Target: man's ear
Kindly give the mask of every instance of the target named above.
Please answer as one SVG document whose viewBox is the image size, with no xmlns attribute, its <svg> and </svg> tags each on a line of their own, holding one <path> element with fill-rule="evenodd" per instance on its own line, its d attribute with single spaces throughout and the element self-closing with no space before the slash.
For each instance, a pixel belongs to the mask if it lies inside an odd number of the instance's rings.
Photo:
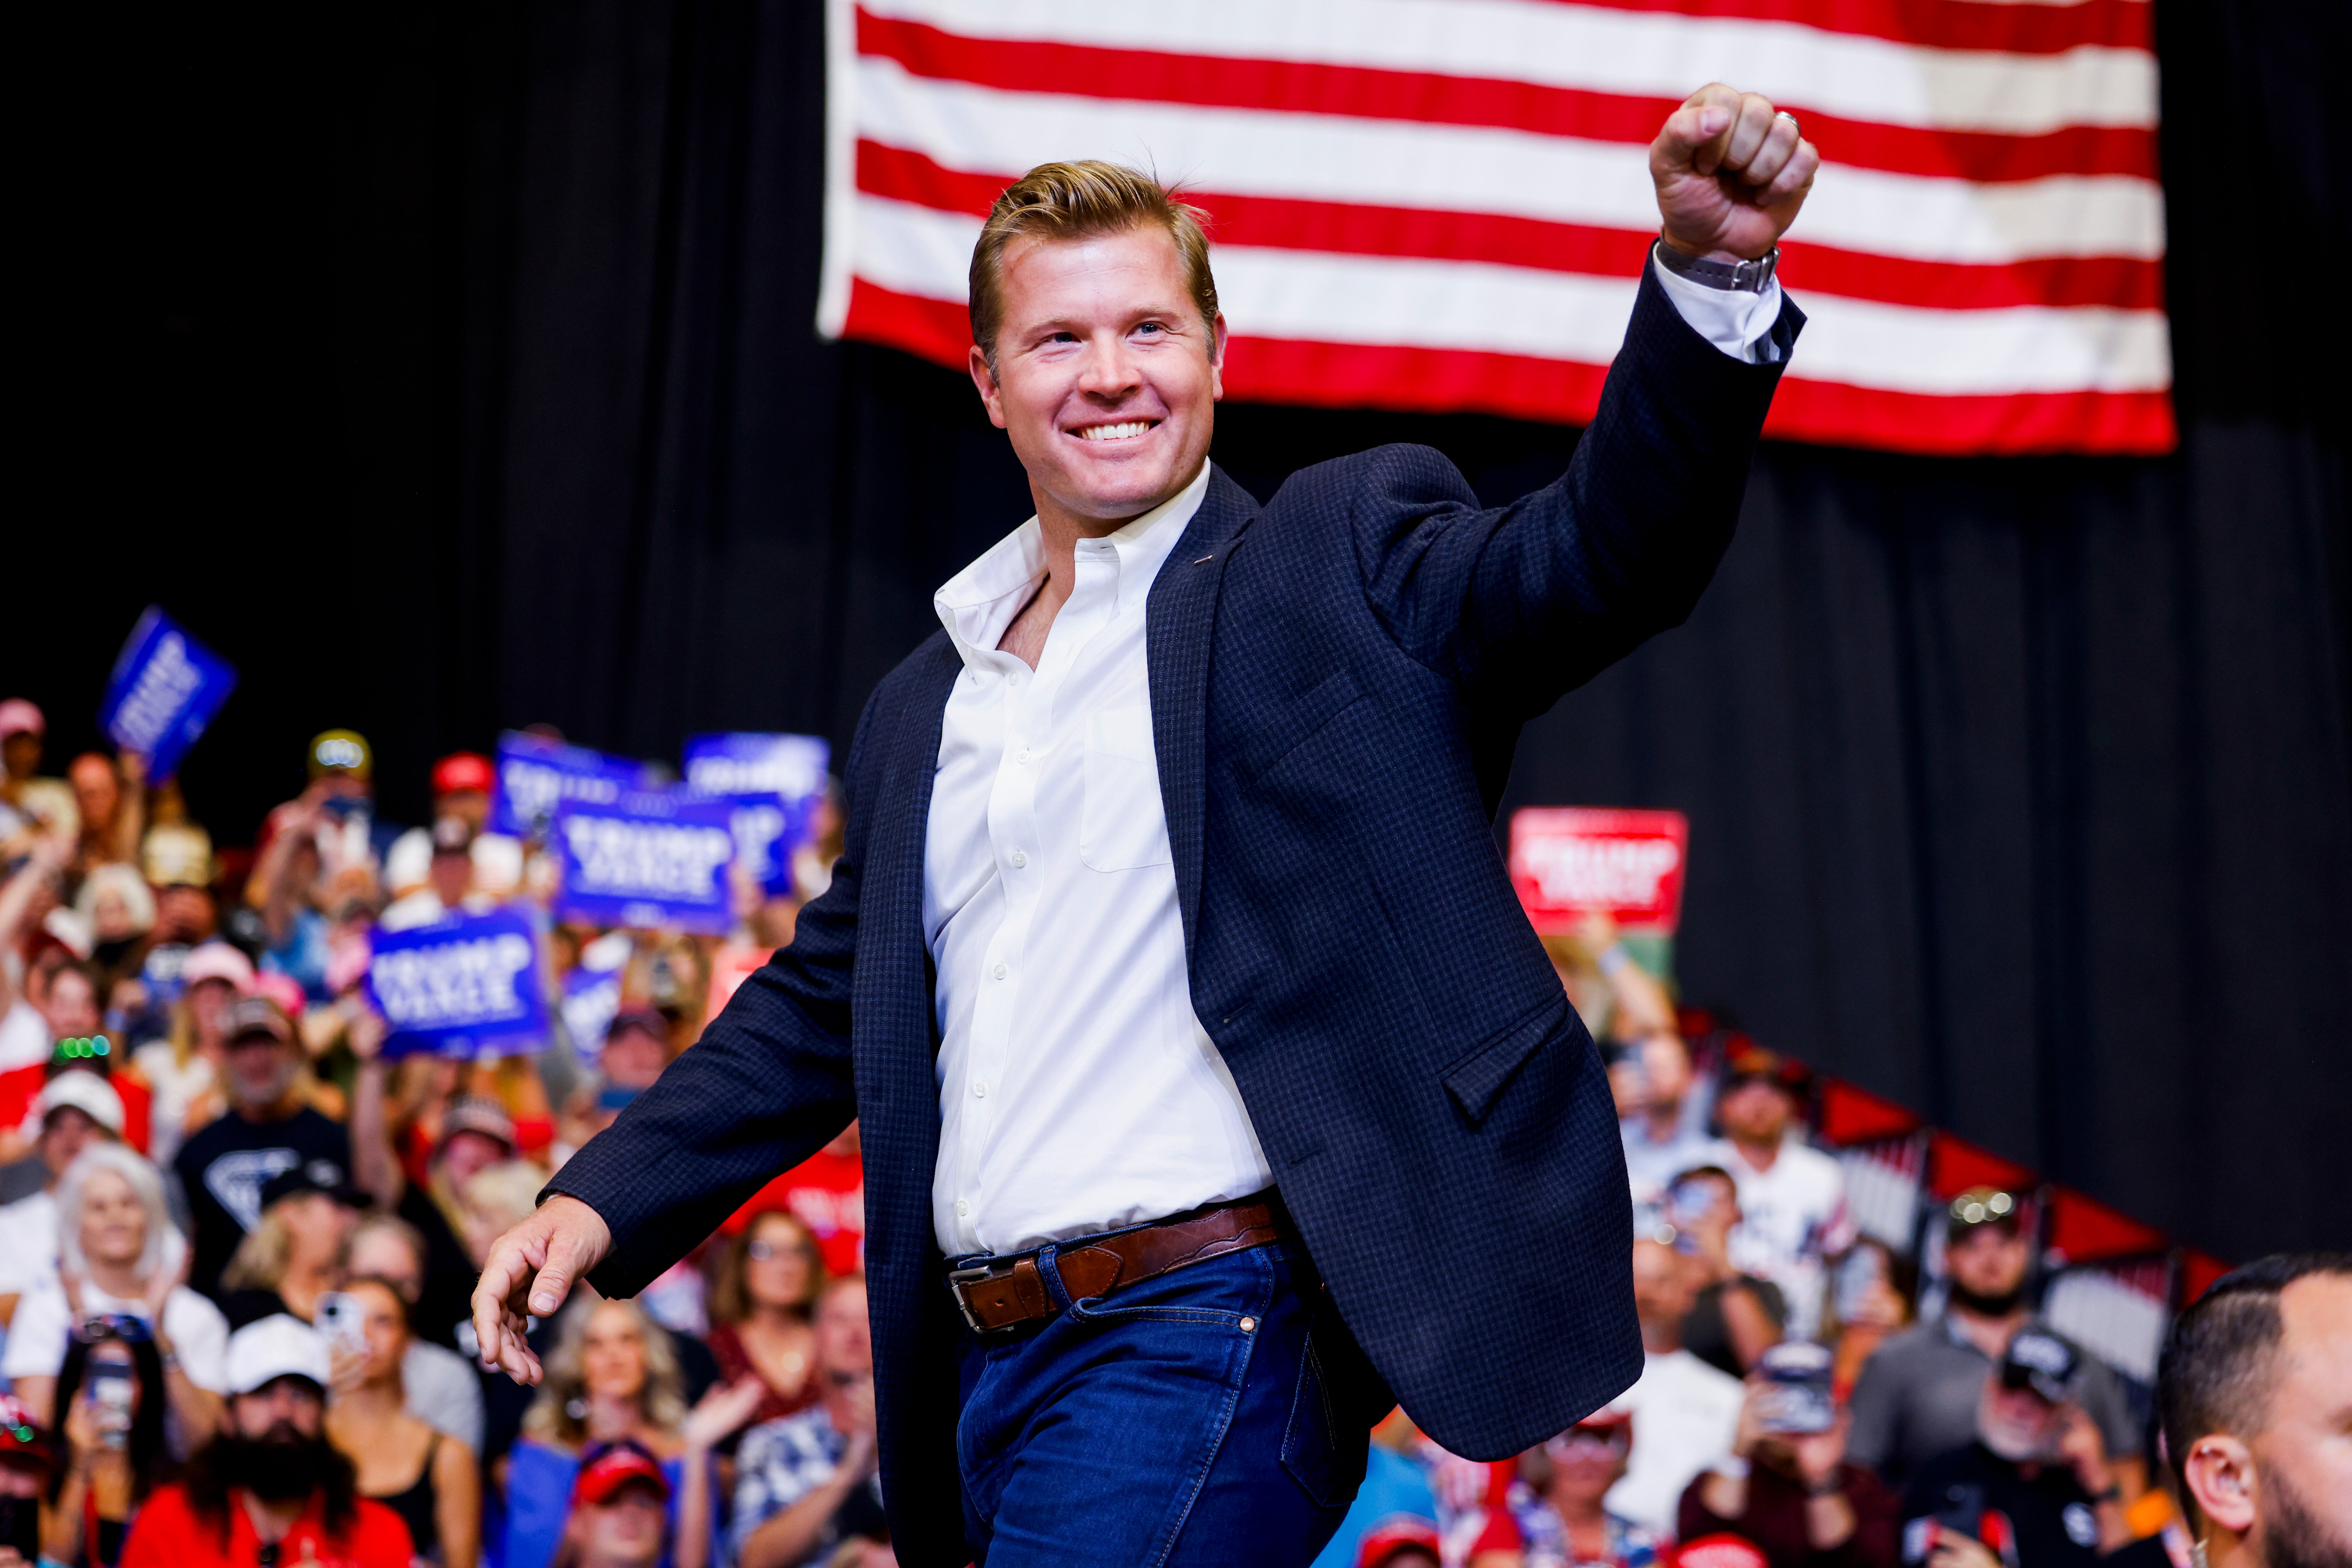
<svg viewBox="0 0 2352 1568">
<path fill-rule="evenodd" d="M 978 345 L 974 343 L 969 351 L 968 370 L 993 425 L 1000 429 L 1007 427 L 1003 407 L 1001 393 L 987 356 Z"/>
<path fill-rule="evenodd" d="M 1228 332 L 1226 319 L 1220 310 L 1211 326 L 1210 360 L 1213 401 L 1223 400 L 1222 370 L 1226 350 Z"/>
<path fill-rule="evenodd" d="M 2193 1442 L 2184 1467 L 2187 1483 L 2199 1511 L 2213 1525 L 2241 1535 L 2250 1531 L 2254 1521 L 2256 1480 L 2252 1458 L 2246 1445 L 2234 1436 L 2212 1433 Z"/>
</svg>

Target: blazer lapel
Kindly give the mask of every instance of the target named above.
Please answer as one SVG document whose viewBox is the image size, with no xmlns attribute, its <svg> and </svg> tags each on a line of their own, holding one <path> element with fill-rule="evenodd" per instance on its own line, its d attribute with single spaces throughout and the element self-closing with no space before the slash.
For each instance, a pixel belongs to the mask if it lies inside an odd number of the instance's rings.
<svg viewBox="0 0 2352 1568">
<path fill-rule="evenodd" d="M 946 700 L 962 665 L 943 636 L 907 687 L 895 713 L 877 715 L 877 738 L 885 746 L 860 896 L 859 972 L 873 986 L 859 986 L 858 1033 L 880 1047 L 892 1084 L 911 1069 L 903 1088 L 937 1110 L 929 1068 L 935 1018 L 921 918 L 927 830 Z"/>
<path fill-rule="evenodd" d="M 1203 836 L 1206 697 L 1216 602 L 1226 561 L 1258 508 L 1249 494 L 1213 466 L 1207 496 L 1158 574 L 1148 600 L 1146 637 L 1155 751 L 1189 958 L 1195 936 Z"/>
</svg>

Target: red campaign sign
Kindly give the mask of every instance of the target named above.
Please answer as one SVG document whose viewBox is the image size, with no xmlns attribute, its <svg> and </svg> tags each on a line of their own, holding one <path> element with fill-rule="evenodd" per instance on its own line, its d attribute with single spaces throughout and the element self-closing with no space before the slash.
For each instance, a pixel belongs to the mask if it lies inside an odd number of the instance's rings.
<svg viewBox="0 0 2352 1568">
<path fill-rule="evenodd" d="M 743 981 L 765 964 L 773 954 L 771 949 L 727 945 L 720 948 L 713 955 L 711 963 L 711 979 L 706 1008 L 706 1023 L 718 1017 Z"/>
<path fill-rule="evenodd" d="M 1687 845 L 1687 820 L 1681 812 L 1532 806 L 1515 813 L 1511 822 L 1509 870 L 1523 906 L 1539 935 L 1572 932 L 1581 917 L 1595 910 L 1608 912 L 1622 927 L 1671 935 L 1678 921 Z"/>
</svg>

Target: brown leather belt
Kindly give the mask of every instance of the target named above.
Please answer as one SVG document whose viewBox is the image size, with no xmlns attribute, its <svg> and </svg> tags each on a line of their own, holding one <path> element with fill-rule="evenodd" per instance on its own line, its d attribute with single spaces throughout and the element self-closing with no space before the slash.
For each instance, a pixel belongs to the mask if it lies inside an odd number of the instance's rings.
<svg viewBox="0 0 2352 1568">
<path fill-rule="evenodd" d="M 1096 1299 L 1198 1262 L 1265 1245 L 1292 1234 L 1277 1198 L 1270 1191 L 1143 1226 L 1058 1245 L 1055 1261 L 1065 1292 L 1073 1300 Z M 977 1333 L 988 1333 L 1052 1318 L 1060 1312 L 1045 1283 L 1037 1252 L 1032 1251 L 950 1270 L 947 1281 L 967 1324 Z"/>
</svg>

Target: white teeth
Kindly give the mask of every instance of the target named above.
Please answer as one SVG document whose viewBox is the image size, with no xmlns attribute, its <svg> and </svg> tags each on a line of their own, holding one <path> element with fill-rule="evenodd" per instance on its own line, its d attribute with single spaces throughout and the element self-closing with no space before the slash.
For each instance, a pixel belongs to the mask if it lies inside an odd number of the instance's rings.
<svg viewBox="0 0 2352 1568">
<path fill-rule="evenodd" d="M 1083 428 L 1076 433 L 1083 439 L 1093 440 L 1110 440 L 1142 435 L 1151 427 L 1149 421 L 1132 421 L 1118 424 L 1100 425 Z"/>
</svg>

